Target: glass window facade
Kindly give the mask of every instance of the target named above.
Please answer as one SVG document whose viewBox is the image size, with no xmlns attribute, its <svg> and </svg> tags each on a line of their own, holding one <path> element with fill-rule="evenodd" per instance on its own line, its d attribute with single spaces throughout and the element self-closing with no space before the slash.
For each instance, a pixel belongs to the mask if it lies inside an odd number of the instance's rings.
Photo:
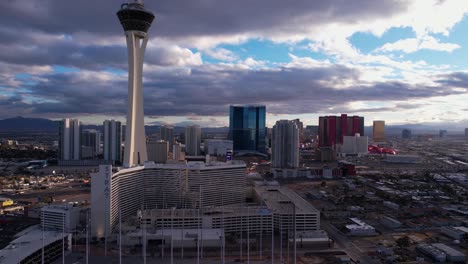
<svg viewBox="0 0 468 264">
<path fill-rule="evenodd" d="M 265 125 L 266 117 L 266 106 L 230 106 L 230 122 L 229 137 L 233 142 L 234 151 L 255 151 L 265 153 L 266 149 L 265 142 L 266 144 L 266 129 Z"/>
</svg>

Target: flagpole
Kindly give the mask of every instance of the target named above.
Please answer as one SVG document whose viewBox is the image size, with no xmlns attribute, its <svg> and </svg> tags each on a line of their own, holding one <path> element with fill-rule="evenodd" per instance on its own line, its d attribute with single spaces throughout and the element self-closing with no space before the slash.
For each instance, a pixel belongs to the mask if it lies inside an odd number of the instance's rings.
<svg viewBox="0 0 468 264">
<path fill-rule="evenodd" d="M 280 262 L 281 264 L 283 260 L 282 251 L 283 250 L 282 243 L 282 230 L 283 232 L 282 227 L 282 215 L 280 215 Z"/>
<path fill-rule="evenodd" d="M 106 217 L 104 217 L 105 219 L 105 227 L 104 225 L 105 229 L 104 231 L 105 241 L 105 247 L 104 252 L 105 254 L 103 255 L 107 256 L 107 212 L 109 212 L 108 208 L 106 208 L 106 212 L 104 216 Z M 108 207 L 107 204 L 109 203 L 106 203 L 106 207 Z"/>
<path fill-rule="evenodd" d="M 45 227 L 44 222 L 44 212 L 41 212 L 42 220 L 42 262 L 40 263 L 45 264 L 44 253 L 45 255 L 44 251 L 45 245 L 44 225 Z"/>
<path fill-rule="evenodd" d="M 143 226 L 143 253 L 142 251 L 143 255 L 143 263 L 146 264 L 146 242 L 147 244 L 146 237 L 146 219 Z"/>
<path fill-rule="evenodd" d="M 222 242 L 221 256 L 222 260 L 222 264 L 225 264 L 225 232 L 224 215 L 224 202 L 223 193 L 221 193 L 222 211 L 222 239 L 221 244 Z"/>
<path fill-rule="evenodd" d="M 198 220 L 199 222 L 197 226 L 198 227 L 197 234 L 197 264 L 200 264 L 200 231 L 201 217 L 200 213 L 201 207 L 201 184 L 199 187 L 199 198 L 198 215 Z"/>
<path fill-rule="evenodd" d="M 243 218 L 244 218 L 242 215 L 241 219 L 241 223 L 240 227 L 241 225 L 240 236 L 240 261 L 243 262 Z M 242 208 L 242 212 L 243 210 L 245 208 Z M 242 213 L 244 213 L 243 211 Z"/>
<path fill-rule="evenodd" d="M 260 225 L 260 249 L 259 256 L 260 254 L 260 259 L 262 259 L 262 246 L 263 230 L 263 222 L 264 218 L 263 217 L 263 213 L 260 218 L 260 222 L 261 220 Z"/>
<path fill-rule="evenodd" d="M 250 264 L 250 214 L 249 207 L 247 204 L 247 264 Z"/>
<path fill-rule="evenodd" d="M 162 212 L 161 216 L 162 215 L 161 221 L 162 225 L 162 235 L 161 252 L 161 256 L 162 260 L 164 257 L 165 241 L 164 232 L 164 228 L 165 208 L 166 208 L 165 203 L 165 193 L 163 190 L 163 202 L 162 207 L 163 207 L 161 211 Z"/>
<path fill-rule="evenodd" d="M 122 239 L 121 226 L 121 211 L 119 208 L 119 264 L 123 263 L 122 262 L 122 241 L 121 237 Z"/>
<path fill-rule="evenodd" d="M 181 259 L 183 259 L 184 255 L 184 228 L 185 220 L 184 222 L 185 214 L 185 204 L 184 207 L 182 210 L 182 224 L 181 233 L 182 237 L 181 240 L 182 238 L 181 253 Z"/>
<path fill-rule="evenodd" d="M 62 217 L 62 264 L 65 264 L 65 241 L 64 237 L 65 221 L 65 214 L 63 214 Z"/>
<path fill-rule="evenodd" d="M 296 236 L 296 207 L 294 203 L 293 211 L 293 215 L 294 219 L 293 217 L 294 230 L 293 234 L 294 238 L 294 259 L 293 263 L 296 264 L 297 253 Z"/>
<path fill-rule="evenodd" d="M 173 264 L 173 230 L 174 228 L 173 224 L 174 220 L 174 207 L 172 208 L 171 217 L 171 264 Z"/>
<path fill-rule="evenodd" d="M 271 243 L 271 247 L 272 251 L 271 252 L 271 256 L 272 264 L 274 264 L 274 221 L 273 212 L 271 212 L 271 241 L 272 241 Z"/>
<path fill-rule="evenodd" d="M 287 234 L 287 264 L 289 264 L 290 256 L 290 217 L 288 217 Z"/>
<path fill-rule="evenodd" d="M 89 211 L 87 211 L 86 214 L 86 264 L 90 263 L 89 262 Z"/>
<path fill-rule="evenodd" d="M 203 260 L 203 246 L 204 242 L 203 237 L 203 213 L 201 210 L 202 215 L 201 216 L 201 227 L 200 232 L 201 230 L 201 236 L 200 251 L 200 255 Z M 200 205 L 202 205 L 202 187 L 200 184 Z"/>
</svg>

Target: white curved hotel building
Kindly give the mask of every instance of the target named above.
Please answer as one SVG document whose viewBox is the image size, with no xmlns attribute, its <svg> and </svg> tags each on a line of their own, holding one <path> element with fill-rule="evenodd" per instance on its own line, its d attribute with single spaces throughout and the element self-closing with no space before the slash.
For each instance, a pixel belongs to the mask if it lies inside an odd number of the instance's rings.
<svg viewBox="0 0 468 264">
<path fill-rule="evenodd" d="M 92 235 L 99 237 L 109 234 L 118 223 L 120 213 L 123 219 L 136 215 L 137 211 L 143 209 L 174 208 L 193 208 L 213 206 L 231 205 L 235 204 L 242 205 L 245 201 L 245 172 L 246 166 L 244 162 L 211 163 L 207 164 L 200 162 L 176 164 L 155 164 L 147 161 L 143 166 L 122 169 L 114 168 L 110 165 L 101 165 L 98 172 L 91 175 L 91 215 Z"/>
<path fill-rule="evenodd" d="M 148 229 L 194 229 L 198 228 L 211 229 L 220 229 L 227 233 L 249 232 L 254 234 L 265 233 L 271 233 L 272 229 L 286 232 L 291 230 L 304 231 L 312 231 L 319 230 L 320 226 L 320 212 L 301 197 L 287 188 L 276 186 L 257 185 L 255 189 L 257 204 L 264 204 L 253 206 L 219 206 L 205 207 L 200 210 L 196 209 L 157 209 L 139 210 L 137 214 L 140 225 L 144 226 Z"/>
</svg>

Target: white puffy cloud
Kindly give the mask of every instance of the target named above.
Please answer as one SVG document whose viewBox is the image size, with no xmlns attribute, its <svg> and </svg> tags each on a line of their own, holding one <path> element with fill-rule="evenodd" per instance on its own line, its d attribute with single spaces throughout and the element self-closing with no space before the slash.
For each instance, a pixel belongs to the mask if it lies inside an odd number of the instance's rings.
<svg viewBox="0 0 468 264">
<path fill-rule="evenodd" d="M 218 60 L 231 62 L 237 60 L 238 58 L 238 56 L 231 51 L 223 48 L 218 48 L 214 49 L 210 49 L 203 51 L 205 54 L 213 58 Z"/>
<path fill-rule="evenodd" d="M 402 39 L 392 43 L 387 43 L 382 46 L 375 51 L 389 52 L 396 51 L 402 51 L 406 53 L 412 53 L 424 49 L 429 50 L 440 51 L 451 52 L 456 49 L 460 48 L 460 45 L 452 43 L 442 43 L 437 39 L 431 36 L 424 36 L 420 38 L 412 38 Z"/>
</svg>

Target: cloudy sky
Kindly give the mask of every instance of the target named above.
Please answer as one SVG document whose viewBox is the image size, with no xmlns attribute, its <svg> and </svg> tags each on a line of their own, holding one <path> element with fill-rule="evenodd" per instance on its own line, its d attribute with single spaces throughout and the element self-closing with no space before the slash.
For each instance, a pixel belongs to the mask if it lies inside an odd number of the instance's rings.
<svg viewBox="0 0 468 264">
<path fill-rule="evenodd" d="M 145 5 L 156 14 L 156 19 L 151 28 L 144 68 L 145 123 L 149 124 L 168 123 L 179 125 L 197 123 L 203 126 L 227 126 L 229 104 L 265 104 L 267 108 L 267 126 L 279 119 L 301 118 L 307 126 L 317 124 L 317 116 L 345 113 L 365 116 L 367 125 L 378 118 L 390 124 L 451 122 L 468 125 L 468 15 L 468 0 L 329 0 L 325 1 L 301 0 L 286 1 L 282 0 L 146 0 Z M 1 0 L 0 5 L 0 119 L 16 116 L 53 118 L 77 117 L 90 124 L 111 118 L 125 120 L 127 98 L 127 55 L 123 31 L 116 16 L 122 0 Z"/>
</svg>

